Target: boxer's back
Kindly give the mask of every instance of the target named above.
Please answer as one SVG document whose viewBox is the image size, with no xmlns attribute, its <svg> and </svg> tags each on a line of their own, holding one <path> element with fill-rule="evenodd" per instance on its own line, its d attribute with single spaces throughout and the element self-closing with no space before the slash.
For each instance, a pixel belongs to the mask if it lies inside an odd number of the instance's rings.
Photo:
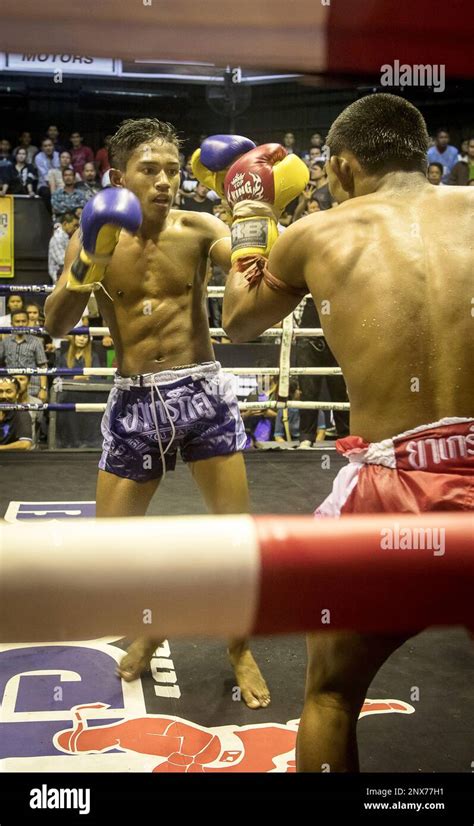
<svg viewBox="0 0 474 826">
<path fill-rule="evenodd" d="M 321 322 L 327 339 L 344 373 L 351 401 L 351 432 L 371 440 L 379 440 L 419 425 L 446 417 L 474 415 L 473 373 L 474 369 L 472 300 L 474 265 L 474 190 L 469 188 L 423 186 L 419 188 L 391 190 L 355 198 L 308 221 L 304 234 L 308 250 L 306 279 L 320 310 Z"/>
</svg>

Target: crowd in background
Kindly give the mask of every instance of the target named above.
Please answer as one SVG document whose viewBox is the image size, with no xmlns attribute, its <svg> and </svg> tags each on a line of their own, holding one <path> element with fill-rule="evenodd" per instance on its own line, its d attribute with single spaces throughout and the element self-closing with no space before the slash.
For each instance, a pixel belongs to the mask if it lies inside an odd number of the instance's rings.
<svg viewBox="0 0 474 826">
<path fill-rule="evenodd" d="M 101 147 L 95 150 L 86 144 L 79 130 L 63 136 L 55 125 L 50 125 L 38 145 L 33 144 L 31 132 L 23 131 L 14 149 L 6 138 L 0 139 L 0 196 L 11 195 L 42 198 L 51 216 L 51 236 L 49 242 L 48 269 L 50 280 L 54 284 L 62 271 L 68 240 L 78 227 L 82 210 L 87 201 L 110 184 L 108 147 L 110 136 L 106 136 Z M 348 414 L 290 409 L 285 413 L 264 407 L 266 402 L 277 398 L 277 384 L 264 376 L 241 379 L 237 389 L 239 398 L 262 403 L 260 408 L 243 413 L 249 446 L 257 446 L 271 440 L 282 441 L 290 438 L 305 447 L 330 435 L 345 436 L 349 431 Z M 106 366 L 106 350 L 113 350 L 113 340 L 107 335 L 97 344 L 87 335 L 70 336 L 66 343 L 26 332 L 0 336 L 0 366 L 13 368 Z M 289 153 L 295 153 L 308 165 L 310 178 L 304 192 L 287 206 L 280 219 L 281 230 L 306 215 L 338 206 L 329 191 L 325 166 L 328 150 L 320 133 L 313 133 L 306 149 L 299 149 L 294 133 L 286 132 L 281 143 Z M 436 131 L 427 155 L 427 178 L 432 185 L 474 186 L 474 137 L 464 138 L 459 148 L 451 145 L 448 129 L 441 128 Z M 228 206 L 219 196 L 197 181 L 192 172 L 191 155 L 180 154 L 180 182 L 175 208 L 213 214 L 229 225 L 232 219 Z M 0 411 L 0 449 L 28 449 L 34 443 L 47 440 L 48 415 L 44 413 L 19 411 L 8 413 Z M 16 376 L 0 379 L 0 402 L 20 402 L 39 403 L 48 401 L 52 381 L 46 376 Z M 0 326 L 27 327 L 41 326 L 44 321 L 42 305 L 11 294 L 8 298 L 5 315 L 0 318 Z M 299 338 L 296 347 L 297 366 L 338 366 L 324 339 Z M 322 380 L 321 376 L 305 376 L 290 384 L 290 399 L 320 399 Z M 294 313 L 294 324 L 304 327 L 321 327 L 314 302 L 304 299 Z M 348 401 L 343 377 L 333 375 L 326 385 L 332 401 Z M 221 305 L 219 299 L 209 299 L 209 319 L 211 327 L 221 327 Z M 89 321 L 103 327 L 94 298 L 80 326 L 88 326 Z M 214 267 L 209 284 L 224 285 L 226 273 Z M 77 376 L 77 381 L 88 381 L 87 377 Z"/>
</svg>

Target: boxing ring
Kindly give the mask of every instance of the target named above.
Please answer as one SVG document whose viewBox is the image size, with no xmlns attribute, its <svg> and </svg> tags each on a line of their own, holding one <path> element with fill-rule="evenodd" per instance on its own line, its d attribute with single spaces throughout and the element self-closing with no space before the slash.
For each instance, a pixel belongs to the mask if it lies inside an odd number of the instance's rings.
<svg viewBox="0 0 474 826">
<path fill-rule="evenodd" d="M 0 525 L 0 554 L 2 569 L 0 620 L 0 641 L 37 641 L 99 637 L 113 632 L 135 638 L 145 633 L 158 639 L 203 635 L 243 638 L 252 635 L 327 630 L 352 630 L 382 633 L 412 633 L 433 624 L 464 624 L 474 629 L 474 556 L 472 552 L 474 531 L 472 514 L 432 513 L 421 516 L 389 515 L 346 517 L 340 520 L 271 516 L 226 516 L 44 522 L 39 537 L 36 525 Z"/>
</svg>

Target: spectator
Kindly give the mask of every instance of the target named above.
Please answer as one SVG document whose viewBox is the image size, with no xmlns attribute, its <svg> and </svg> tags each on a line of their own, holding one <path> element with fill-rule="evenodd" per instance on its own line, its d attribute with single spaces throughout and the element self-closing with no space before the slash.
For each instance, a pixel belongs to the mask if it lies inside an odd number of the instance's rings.
<svg viewBox="0 0 474 826">
<path fill-rule="evenodd" d="M 210 190 L 202 184 L 198 183 L 192 195 L 184 198 L 181 204 L 181 208 L 188 211 L 203 212 L 213 214 L 213 205 L 207 196 Z"/>
<path fill-rule="evenodd" d="M 315 211 L 319 211 L 320 207 L 318 202 L 314 201 L 314 197 L 316 190 L 315 184 L 310 181 L 299 198 L 298 204 L 293 214 L 292 223 L 298 220 L 302 217 Z"/>
<path fill-rule="evenodd" d="M 430 183 L 437 186 L 442 185 L 443 165 L 437 162 L 433 162 L 428 165 L 427 172 L 427 178 Z"/>
<path fill-rule="evenodd" d="M 59 168 L 55 169 L 51 169 L 48 175 L 48 181 L 50 188 L 51 194 L 64 187 L 63 172 L 67 169 L 72 170 L 72 162 L 71 153 L 67 150 L 63 150 L 60 154 L 59 158 L 60 162 Z"/>
<path fill-rule="evenodd" d="M 54 148 L 54 144 L 49 138 L 45 138 L 42 142 L 41 146 L 41 150 L 36 156 L 34 161 L 38 174 L 38 184 L 37 193 L 43 197 L 49 208 L 50 204 L 51 193 L 48 178 L 49 172 L 53 169 L 60 169 L 59 153 Z"/>
<path fill-rule="evenodd" d="M 12 326 L 11 318 L 11 314 L 16 311 L 24 309 L 24 304 L 23 297 L 18 294 L 10 294 L 7 300 L 7 309 L 8 311 L 6 315 L 0 317 L 0 327 L 8 327 Z"/>
<path fill-rule="evenodd" d="M 468 139 L 467 152 L 467 159 L 458 161 L 454 166 L 449 177 L 448 183 L 451 185 L 460 186 L 464 186 L 468 185 L 470 180 L 474 177 L 474 136 Z"/>
<path fill-rule="evenodd" d="M 59 359 L 59 367 L 63 367 L 81 369 L 87 367 L 101 367 L 98 354 L 93 350 L 91 337 L 87 334 L 80 334 L 78 335 L 70 336 L 67 353 L 61 353 Z M 88 381 L 90 377 L 86 376 L 75 376 L 73 380 Z"/>
<path fill-rule="evenodd" d="M 32 302 L 28 302 L 25 307 L 28 317 L 28 326 L 34 327 L 37 326 L 42 326 L 44 320 L 41 309 L 36 303 Z"/>
<path fill-rule="evenodd" d="M 101 178 L 106 172 L 110 170 L 110 166 L 108 148 L 111 139 L 111 135 L 107 135 L 104 139 L 103 145 L 97 152 L 95 158 L 95 162 L 98 173 Z"/>
<path fill-rule="evenodd" d="M 41 338 L 20 332 L 7 335 L 0 344 L 0 360 L 8 369 L 23 368 L 47 368 L 47 361 Z M 33 395 L 38 395 L 42 402 L 47 402 L 47 376 L 31 376 L 30 391 Z M 25 309 L 12 312 L 12 327 L 28 327 L 28 316 Z"/>
<path fill-rule="evenodd" d="M 436 133 L 434 146 L 428 149 L 427 155 L 429 163 L 437 162 L 443 164 L 443 170 L 442 183 L 447 184 L 450 173 L 457 162 L 459 158 L 459 154 L 457 148 L 449 144 L 449 132 L 443 128 L 439 128 Z"/>
<path fill-rule="evenodd" d="M 19 394 L 17 400 L 19 404 L 43 404 L 40 398 L 31 395 L 30 390 L 30 380 L 28 375 L 19 374 L 12 377 L 19 383 Z M 37 431 L 44 416 L 43 412 L 35 410 L 29 410 L 28 413 L 31 419 L 32 429 L 33 444 L 37 445 Z"/>
<path fill-rule="evenodd" d="M 337 362 L 323 337 L 310 338 L 298 337 L 296 344 L 296 367 L 330 367 L 337 366 Z M 300 413 L 300 449 L 310 448 L 315 440 L 318 427 L 319 410 L 303 409 Z M 317 328 L 321 326 L 318 314 L 313 300 L 305 297 L 294 312 L 294 325 L 303 328 Z M 323 375 L 301 375 L 299 381 L 304 401 L 316 401 L 320 399 L 323 380 Z M 335 402 L 347 402 L 348 398 L 344 378 L 340 375 L 334 375 L 327 378 L 327 388 L 331 400 Z M 337 437 L 341 438 L 349 434 L 349 413 L 345 411 L 334 411 L 334 416 L 337 432 Z"/>
<path fill-rule="evenodd" d="M 0 410 L 0 450 L 29 450 L 33 447 L 32 430 L 32 424 L 28 411 L 9 410 Z M 6 403 L 13 404 L 17 403 L 20 388 L 17 380 L 13 378 L 9 378 L 0 377 L 0 404 Z"/>
<path fill-rule="evenodd" d="M 87 162 L 84 166 L 84 168 L 81 182 L 77 184 L 77 189 L 83 193 L 87 202 L 103 188 L 97 179 L 97 174 L 95 166 L 93 162 Z"/>
<path fill-rule="evenodd" d="M 16 150 L 14 164 L 11 168 L 10 173 L 10 179 L 8 185 L 8 193 L 16 195 L 20 194 L 34 197 L 35 193 L 35 189 L 37 182 L 37 176 L 35 167 L 31 163 L 27 163 L 27 153 L 25 148 L 21 147 Z"/>
<path fill-rule="evenodd" d="M 269 376 L 257 376 L 257 389 L 245 398 L 247 402 L 262 402 L 262 408 L 246 410 L 242 411 L 242 417 L 247 435 L 247 442 L 244 449 L 252 447 L 259 447 L 261 443 L 266 442 L 271 440 L 272 436 L 273 425 L 276 420 L 277 412 L 274 408 L 265 408 L 264 402 L 274 400 L 277 390 L 277 382 L 273 379 L 268 383 Z"/>
<path fill-rule="evenodd" d="M 13 164 L 13 160 L 11 156 L 11 143 L 6 139 L 0 139 L 0 196 L 5 196 L 7 193 L 9 182 L 11 178 Z"/>
<path fill-rule="evenodd" d="M 288 154 L 299 154 L 296 152 L 295 143 L 296 143 L 294 134 L 290 132 L 286 132 L 283 139 L 283 144 Z"/>
<path fill-rule="evenodd" d="M 90 162 L 94 163 L 94 155 L 93 151 L 90 147 L 83 145 L 83 138 L 78 130 L 71 134 L 70 138 L 72 147 L 71 154 L 74 172 L 77 173 L 82 179 L 82 174 L 86 163 Z"/>
<path fill-rule="evenodd" d="M 463 139 L 461 143 L 460 155 L 460 159 L 463 160 L 467 160 L 469 139 Z"/>
<path fill-rule="evenodd" d="M 290 440 L 295 441 L 299 441 L 300 429 L 300 411 L 296 408 L 289 408 L 285 411 L 279 408 L 276 418 L 274 433 L 274 439 L 278 442 L 283 442 L 287 441 L 287 435 L 285 425 L 284 413 L 288 413 L 287 418 Z M 293 401 L 301 401 L 302 393 L 297 380 L 291 379 L 289 385 L 289 399 Z"/>
<path fill-rule="evenodd" d="M 27 131 L 23 131 L 19 138 L 19 143 L 17 147 L 13 150 L 14 157 L 19 149 L 22 148 L 26 150 L 26 162 L 29 164 L 33 164 L 34 159 L 39 150 L 38 147 L 32 144 L 32 140 L 31 133 Z"/>
<path fill-rule="evenodd" d="M 49 242 L 48 261 L 48 270 L 52 283 L 56 282 L 63 269 L 65 254 L 69 240 L 79 225 L 79 220 L 73 212 L 66 212 L 59 217 L 60 225 L 55 229 L 54 233 Z"/>
<path fill-rule="evenodd" d="M 57 125 L 49 125 L 46 131 L 45 137 L 50 139 L 54 145 L 54 149 L 60 154 L 64 147 L 61 144 L 59 140 L 59 131 Z"/>
<path fill-rule="evenodd" d="M 73 169 L 64 169 L 63 174 L 63 180 L 64 184 L 63 188 L 55 191 L 51 197 L 51 203 L 53 214 L 55 220 L 61 215 L 67 212 L 73 212 L 78 208 L 82 208 L 86 201 L 85 193 L 79 189 L 79 184 L 75 184 L 75 175 Z"/>
</svg>

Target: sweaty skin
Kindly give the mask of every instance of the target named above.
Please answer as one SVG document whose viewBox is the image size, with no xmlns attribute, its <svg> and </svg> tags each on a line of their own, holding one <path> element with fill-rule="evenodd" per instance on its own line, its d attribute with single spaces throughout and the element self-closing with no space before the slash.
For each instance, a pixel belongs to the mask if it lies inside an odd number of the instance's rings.
<svg viewBox="0 0 474 826">
<path fill-rule="evenodd" d="M 472 309 L 474 258 L 474 193 L 467 187 L 433 187 L 421 172 L 392 172 L 377 179 L 366 174 L 348 150 L 327 164 L 331 192 L 340 205 L 335 208 L 306 217 L 290 227 L 276 242 L 269 257 L 268 270 L 291 287 L 308 287 L 317 306 L 324 334 L 343 372 L 351 404 L 351 433 L 370 441 L 378 441 L 446 417 L 470 417 L 474 416 Z M 308 635 L 308 665 L 305 700 L 297 741 L 297 771 L 358 772 L 359 768 L 356 728 L 358 715 L 376 672 L 388 658 L 408 637 L 325 631 Z M 249 340 L 293 311 L 300 298 L 271 289 L 263 282 L 250 291 L 239 273 L 232 271 L 226 283 L 222 325 L 233 340 Z"/>
<path fill-rule="evenodd" d="M 117 355 L 118 372 L 123 376 L 159 372 L 183 366 L 215 360 L 209 330 L 206 300 L 207 296 L 208 260 L 228 270 L 230 266 L 230 230 L 224 223 L 212 215 L 172 209 L 179 183 L 179 150 L 172 144 L 156 140 L 139 146 L 128 159 L 125 171 L 111 169 L 111 183 L 130 189 L 139 199 L 143 215 L 142 225 L 135 235 L 122 231 L 102 282 L 103 288 L 94 292 L 100 312 L 110 330 Z M 242 454 L 232 454 L 190 463 L 190 469 L 210 511 L 214 513 L 248 512 L 248 490 Z M 97 516 L 143 516 L 160 480 L 139 483 L 99 470 L 96 500 Z M 69 269 L 80 251 L 80 235 L 76 232 L 68 245 L 63 273 L 45 306 L 45 325 L 53 336 L 65 336 L 82 317 L 89 295 L 66 290 Z M 245 640 L 232 640 L 228 652 L 244 702 L 251 708 L 268 706 L 270 699 L 268 688 Z M 151 657 L 161 640 L 141 637 L 131 644 L 118 669 L 119 676 L 128 681 L 135 679 L 147 668 Z"/>
<path fill-rule="evenodd" d="M 444 417 L 473 415 L 472 368 L 474 361 L 472 329 L 472 283 L 474 268 L 474 193 L 468 187 L 432 187 L 420 173 L 398 173 L 402 178 L 390 174 L 376 192 L 347 200 L 336 208 L 308 216 L 287 229 L 273 247 L 268 264 L 269 270 L 291 286 L 307 286 L 317 305 L 324 334 L 346 380 L 351 406 L 351 433 L 374 442 Z M 223 325 L 233 340 L 247 340 L 292 311 L 299 299 L 278 295 L 262 284 L 247 301 L 233 273 L 226 286 Z"/>
</svg>

